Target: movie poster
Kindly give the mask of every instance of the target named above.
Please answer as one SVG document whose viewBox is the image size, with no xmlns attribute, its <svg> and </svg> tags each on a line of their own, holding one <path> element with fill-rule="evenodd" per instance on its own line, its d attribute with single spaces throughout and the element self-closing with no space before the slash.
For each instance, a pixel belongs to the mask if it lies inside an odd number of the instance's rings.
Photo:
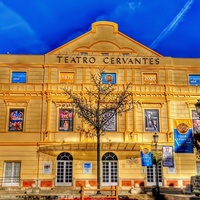
<svg viewBox="0 0 200 200">
<path fill-rule="evenodd" d="M 163 146 L 162 149 L 162 163 L 163 167 L 173 167 L 174 165 L 173 149 L 173 147 L 171 146 Z"/>
<path fill-rule="evenodd" d="M 92 174 L 92 163 L 90 162 L 84 162 L 83 165 L 83 174 Z"/>
<path fill-rule="evenodd" d="M 23 131 L 24 117 L 24 109 L 10 109 L 9 112 L 9 124 L 8 131 L 13 132 L 21 132 Z"/>
<path fill-rule="evenodd" d="M 42 167 L 43 174 L 52 174 L 52 162 L 43 162 L 43 169 Z"/>
<path fill-rule="evenodd" d="M 103 127 L 105 131 L 109 131 L 113 132 L 111 131 L 116 131 L 116 122 L 117 124 L 116 119 L 116 114 L 112 113 L 115 111 L 110 111 L 106 112 L 103 116 L 103 121 L 105 118 L 106 122 Z"/>
<path fill-rule="evenodd" d="M 74 114 L 74 110 L 72 109 L 59 109 L 59 131 L 65 131 L 69 132 L 73 131 L 73 126 Z"/>
<path fill-rule="evenodd" d="M 192 121 L 193 125 L 192 123 L 193 127 L 193 132 L 195 133 L 199 133 L 200 131 L 200 120 L 199 115 L 198 115 L 196 110 L 192 110 Z"/>
<path fill-rule="evenodd" d="M 145 131 L 148 132 L 160 132 L 159 119 L 159 110 L 157 109 L 146 109 L 144 110 L 145 114 Z"/>
</svg>

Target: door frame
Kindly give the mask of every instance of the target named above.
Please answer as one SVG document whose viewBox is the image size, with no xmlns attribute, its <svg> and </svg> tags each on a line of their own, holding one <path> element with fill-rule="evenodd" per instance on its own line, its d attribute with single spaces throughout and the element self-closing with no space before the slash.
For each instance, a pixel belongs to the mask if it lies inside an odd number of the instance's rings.
<svg viewBox="0 0 200 200">
<path fill-rule="evenodd" d="M 146 184 L 147 186 L 151 186 L 156 185 L 156 165 L 154 164 L 151 166 L 150 166 L 152 170 L 150 171 L 153 172 L 153 179 L 152 183 L 150 180 L 148 183 L 148 173 L 150 170 L 149 171 L 147 166 L 146 169 Z M 159 186 L 163 186 L 163 177 L 162 163 L 160 163 L 162 162 L 158 163 L 158 180 L 160 180 L 161 178 L 162 181 L 159 181 Z"/>
</svg>

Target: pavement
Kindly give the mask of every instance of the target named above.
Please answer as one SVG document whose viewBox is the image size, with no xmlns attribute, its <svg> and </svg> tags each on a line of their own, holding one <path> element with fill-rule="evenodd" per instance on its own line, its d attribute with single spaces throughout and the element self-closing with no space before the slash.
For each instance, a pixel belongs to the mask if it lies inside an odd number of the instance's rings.
<svg viewBox="0 0 200 200">
<path fill-rule="evenodd" d="M 167 193 L 163 194 L 166 197 L 164 198 L 160 198 L 157 200 L 200 200 L 200 197 L 197 197 L 193 194 L 165 194 Z M 127 199 L 134 200 L 153 200 L 152 194 L 149 192 L 145 194 L 135 194 L 121 195 L 119 196 L 119 200 L 129 200 Z M 24 197 L 19 197 L 21 196 L 16 197 L 16 194 L 1 194 L 0 196 L 0 200 L 5 200 L 16 199 L 21 200 L 19 199 L 24 199 Z M 67 195 L 61 195 L 63 196 L 57 199 L 60 200 L 80 200 L 80 197 L 71 197 Z M 33 199 L 37 199 L 35 198 L 30 198 Z M 92 199 L 95 200 L 95 199 L 96 198 Z M 46 198 L 41 198 L 44 199 Z"/>
<path fill-rule="evenodd" d="M 147 194 L 132 194 L 134 195 L 130 194 L 132 195 L 120 196 L 119 195 L 119 200 L 129 200 L 127 199 L 134 200 L 152 200 L 154 199 Z M 17 199 L 20 200 L 25 198 L 23 197 L 17 197 L 14 195 L 9 194 L 7 195 L 2 195 L 0 196 L 0 200 L 8 200 L 12 199 L 13 200 Z M 77 200 L 81 198 L 72 198 L 65 196 L 61 196 L 63 197 L 58 198 L 58 200 Z M 92 199 L 95 200 L 95 199 L 96 198 Z M 36 199 L 35 197 L 34 199 Z"/>
</svg>

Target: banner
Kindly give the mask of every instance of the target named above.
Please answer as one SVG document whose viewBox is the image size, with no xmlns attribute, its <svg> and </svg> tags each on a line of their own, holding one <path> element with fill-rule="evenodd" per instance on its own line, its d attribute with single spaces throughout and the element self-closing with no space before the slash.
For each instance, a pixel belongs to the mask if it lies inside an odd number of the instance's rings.
<svg viewBox="0 0 200 200">
<path fill-rule="evenodd" d="M 172 167 L 174 166 L 173 151 L 173 147 L 171 146 L 163 146 L 162 149 L 162 163 L 163 167 Z"/>
<path fill-rule="evenodd" d="M 140 145 L 140 149 L 141 163 L 142 166 L 152 166 L 152 157 L 151 146 L 149 145 Z"/>
<path fill-rule="evenodd" d="M 193 153 L 193 148 L 192 131 L 192 124 L 191 120 L 187 119 L 176 119 L 178 120 L 174 120 L 174 141 L 175 153 Z"/>
</svg>

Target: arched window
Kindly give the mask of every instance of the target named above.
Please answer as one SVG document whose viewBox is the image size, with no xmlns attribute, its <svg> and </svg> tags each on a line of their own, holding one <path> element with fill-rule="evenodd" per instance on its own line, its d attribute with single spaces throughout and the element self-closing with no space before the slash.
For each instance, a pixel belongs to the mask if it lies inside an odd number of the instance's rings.
<svg viewBox="0 0 200 200">
<path fill-rule="evenodd" d="M 107 152 L 107 153 L 103 155 L 102 160 L 111 160 L 109 161 L 114 160 L 118 160 L 117 156 L 113 153 L 111 152 Z"/>
<path fill-rule="evenodd" d="M 56 186 L 72 186 L 72 180 L 73 164 L 73 158 L 71 154 L 67 152 L 62 152 L 64 153 L 59 154 L 57 158 L 57 164 L 56 181 Z"/>
<path fill-rule="evenodd" d="M 59 154 L 57 158 L 57 160 L 69 160 L 67 161 L 72 160 L 73 160 L 73 158 L 71 154 L 67 152 L 62 152 L 64 153 Z"/>
<path fill-rule="evenodd" d="M 104 154 L 102 158 L 102 186 L 108 186 L 117 185 L 118 183 L 118 160 L 117 156 L 113 153 L 112 152 L 108 152 Z"/>
</svg>

